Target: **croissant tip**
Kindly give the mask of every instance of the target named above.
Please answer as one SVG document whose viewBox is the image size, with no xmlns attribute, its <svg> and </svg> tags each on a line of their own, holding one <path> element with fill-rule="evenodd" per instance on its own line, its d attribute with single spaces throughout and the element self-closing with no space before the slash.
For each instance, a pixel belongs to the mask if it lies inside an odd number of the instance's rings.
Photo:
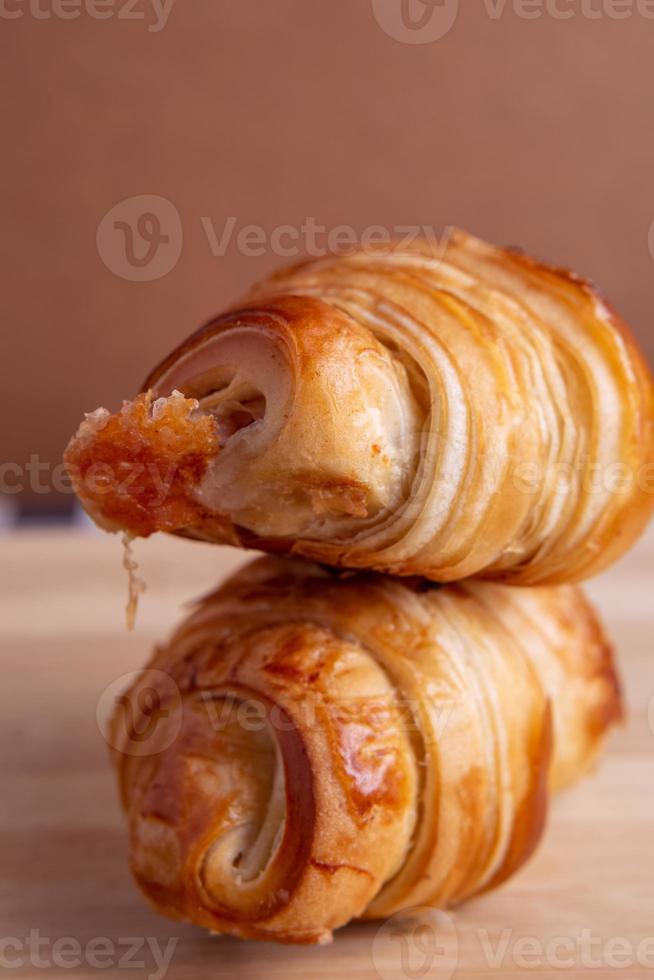
<svg viewBox="0 0 654 980">
<path fill-rule="evenodd" d="M 203 511 L 193 495 L 209 463 L 219 452 L 215 420 L 209 415 L 197 413 L 198 403 L 175 390 L 168 398 L 154 398 L 152 390 L 146 390 L 130 401 L 124 401 L 120 410 L 112 415 L 103 408 L 88 414 L 66 449 L 64 459 L 77 494 L 87 512 L 103 528 L 110 531 L 122 530 L 136 537 L 147 537 L 159 529 L 172 531 L 195 524 Z"/>
</svg>

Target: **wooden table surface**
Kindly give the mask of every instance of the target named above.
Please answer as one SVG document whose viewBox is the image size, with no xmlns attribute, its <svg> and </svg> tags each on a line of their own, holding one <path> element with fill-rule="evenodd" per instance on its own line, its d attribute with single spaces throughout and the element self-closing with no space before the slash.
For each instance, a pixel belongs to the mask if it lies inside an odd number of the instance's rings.
<svg viewBox="0 0 654 980">
<path fill-rule="evenodd" d="M 148 583 L 134 634 L 125 633 L 122 616 L 125 588 L 119 542 L 98 532 L 20 531 L 0 539 L 0 621 L 2 633 L 0 740 L 3 762 L 0 804 L 0 964 L 10 976 L 164 976 L 161 959 L 173 954 L 166 973 L 169 978 L 304 978 L 335 977 L 410 980 L 417 977 L 654 977 L 654 657 L 651 650 L 654 631 L 654 533 L 650 533 L 625 560 L 589 586 L 620 652 L 629 708 L 629 724 L 614 736 L 599 772 L 555 802 L 544 842 L 529 866 L 501 890 L 476 900 L 442 920 L 400 932 L 392 925 L 356 924 L 340 931 L 331 947 L 293 948 L 212 937 L 201 930 L 162 919 L 144 905 L 127 873 L 125 833 L 106 752 L 96 718 L 97 701 L 110 682 L 141 665 L 155 639 L 163 637 L 181 613 L 181 604 L 212 586 L 245 558 L 237 551 L 163 538 L 136 544 L 135 552 Z"/>
</svg>

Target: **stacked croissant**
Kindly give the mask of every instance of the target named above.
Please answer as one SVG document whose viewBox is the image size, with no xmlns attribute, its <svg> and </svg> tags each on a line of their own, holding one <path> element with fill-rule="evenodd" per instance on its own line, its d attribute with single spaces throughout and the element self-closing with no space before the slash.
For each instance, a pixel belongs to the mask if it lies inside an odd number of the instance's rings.
<svg viewBox="0 0 654 980">
<path fill-rule="evenodd" d="M 587 773 L 622 708 L 610 647 L 593 610 L 574 583 L 599 571 L 625 552 L 644 527 L 653 508 L 654 388 L 648 368 L 628 330 L 597 292 L 577 276 L 456 231 L 438 255 L 428 242 L 313 260 L 282 271 L 254 289 L 243 302 L 198 330 L 153 371 L 139 395 L 112 416 L 102 408 L 86 417 L 65 455 L 79 498 L 99 526 L 135 537 L 161 531 L 268 552 L 199 603 L 130 692 L 138 730 L 148 709 L 141 687 L 158 684 L 161 751 L 134 754 L 116 716 L 114 742 L 136 881 L 152 904 L 167 915 L 238 936 L 298 943 L 323 942 L 353 917 L 380 918 L 414 905 L 449 906 L 498 885 L 522 866 L 540 840 L 550 794 Z"/>
</svg>

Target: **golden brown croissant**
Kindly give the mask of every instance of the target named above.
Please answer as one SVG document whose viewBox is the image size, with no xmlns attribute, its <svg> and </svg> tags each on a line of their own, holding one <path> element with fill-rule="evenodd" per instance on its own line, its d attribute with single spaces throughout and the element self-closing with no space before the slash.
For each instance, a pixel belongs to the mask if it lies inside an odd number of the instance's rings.
<svg viewBox="0 0 654 980">
<path fill-rule="evenodd" d="M 592 610 L 576 586 L 523 590 L 484 581 L 433 588 L 414 579 L 394 580 L 368 573 L 338 575 L 311 564 L 270 557 L 256 560 L 201 603 L 151 663 L 114 715 L 112 736 L 130 828 L 132 869 L 143 892 L 159 911 L 221 932 L 254 938 L 306 943 L 328 941 L 331 931 L 355 917 L 379 918 L 414 905 L 448 906 L 501 883 L 528 858 L 541 835 L 549 792 L 567 785 L 587 771 L 609 727 L 620 717 L 620 694 L 609 648 Z"/>
<path fill-rule="evenodd" d="M 308 557 L 325 563 L 451 581 L 474 575 L 521 584 L 573 582 L 599 571 L 627 549 L 645 525 L 654 505 L 654 401 L 652 377 L 628 330 L 593 288 L 579 277 L 457 232 L 438 256 L 428 244 L 312 260 L 278 274 L 251 292 L 243 305 L 209 323 L 173 352 L 147 379 L 145 393 L 114 417 L 101 410 L 83 423 L 66 456 L 78 494 L 93 517 L 106 528 L 147 535 L 160 528 L 207 540 Z M 111 476 L 92 479 L 103 466 Z"/>
</svg>

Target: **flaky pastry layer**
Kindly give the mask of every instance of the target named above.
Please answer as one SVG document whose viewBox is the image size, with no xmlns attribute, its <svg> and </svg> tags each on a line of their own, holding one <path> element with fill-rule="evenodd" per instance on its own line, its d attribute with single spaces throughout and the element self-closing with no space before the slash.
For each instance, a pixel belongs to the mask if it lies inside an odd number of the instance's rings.
<svg viewBox="0 0 654 980">
<path fill-rule="evenodd" d="M 608 729 L 621 717 L 620 693 L 609 646 L 591 607 L 576 587 L 517 589 L 492 583 L 470 582 L 433 589 L 420 582 L 361 574 L 340 576 L 312 564 L 268 557 L 254 562 L 202 602 L 153 660 L 116 712 L 112 737 L 130 829 L 132 870 L 140 887 L 157 910 L 217 931 L 252 938 L 301 943 L 328 941 L 332 930 L 357 917 L 382 918 L 410 906 L 449 906 L 504 882 L 530 857 L 541 835 L 550 793 L 573 783 L 592 766 Z"/>
<path fill-rule="evenodd" d="M 173 486 L 173 502 L 154 507 L 155 490 L 140 482 L 141 497 L 90 493 L 82 479 L 75 484 L 86 509 L 102 524 L 146 535 L 160 528 L 207 540 L 306 557 L 336 566 L 371 569 L 450 582 L 474 575 L 523 585 L 581 580 L 603 569 L 633 543 L 654 508 L 654 398 L 651 374 L 626 327 L 592 286 L 575 275 L 456 231 L 440 251 L 426 243 L 312 260 L 282 271 L 254 289 L 241 305 L 204 326 L 173 352 L 146 380 L 146 398 L 167 399 L 177 390 L 200 405 L 186 420 L 176 453 L 166 459 L 185 473 Z M 136 446 L 106 420 L 96 440 L 78 436 L 67 450 L 68 462 L 127 461 L 147 451 L 150 427 Z M 211 440 L 210 423 L 216 424 L 216 446 Z"/>
</svg>

